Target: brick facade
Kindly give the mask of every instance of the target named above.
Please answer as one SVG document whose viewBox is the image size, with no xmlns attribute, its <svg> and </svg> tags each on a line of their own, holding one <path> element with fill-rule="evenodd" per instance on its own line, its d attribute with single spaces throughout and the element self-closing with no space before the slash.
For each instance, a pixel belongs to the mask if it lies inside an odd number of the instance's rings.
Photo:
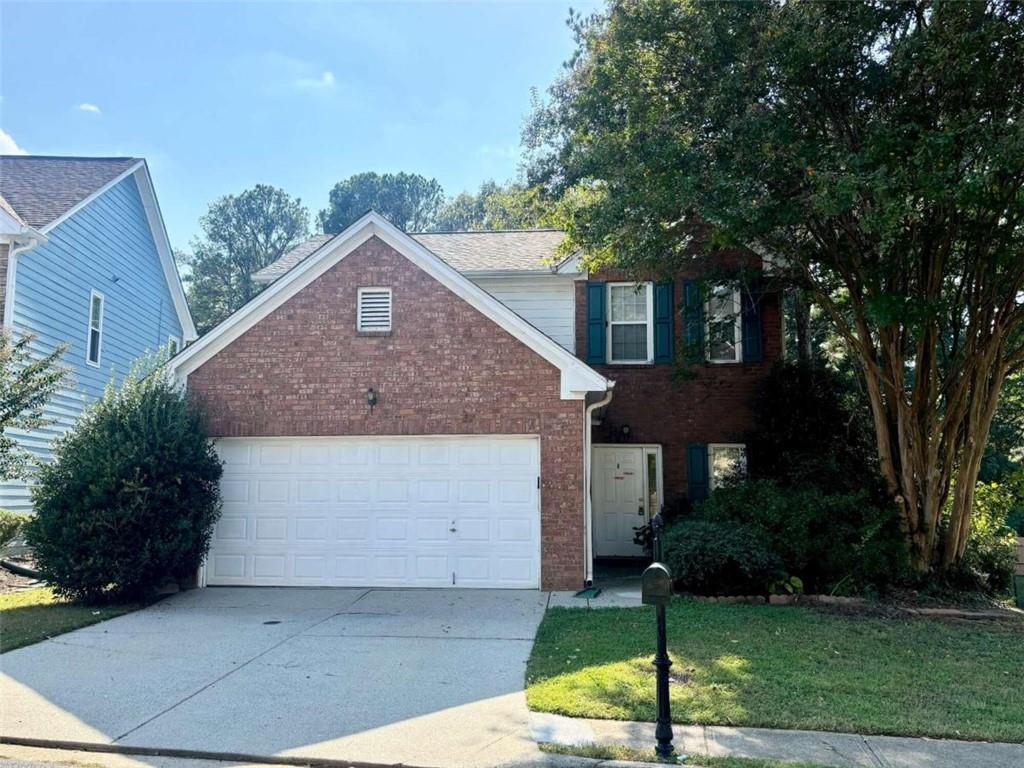
<svg viewBox="0 0 1024 768">
<path fill-rule="evenodd" d="M 626 443 L 661 444 L 663 457 L 663 478 L 666 506 L 678 503 L 687 493 L 686 447 L 691 443 L 742 443 L 753 426 L 751 406 L 762 382 L 772 366 L 782 355 L 782 322 L 779 295 L 767 292 L 761 300 L 763 363 L 707 364 L 688 366 L 693 376 L 680 380 L 677 375 L 681 368 L 676 364 L 638 365 L 593 365 L 595 369 L 616 382 L 614 397 L 605 414 L 601 425 L 593 428 L 594 443 Z M 581 359 L 586 359 L 586 283 L 577 283 L 576 306 L 576 350 Z M 683 319 L 681 311 L 683 280 L 698 274 L 681 273 L 673 280 L 676 306 L 674 336 L 677 346 L 683 337 Z M 604 281 L 630 281 L 636 279 L 617 272 L 605 271 L 591 278 Z M 624 440 L 622 428 L 626 424 L 630 434 Z"/>
<path fill-rule="evenodd" d="M 542 586 L 546 589 L 576 589 L 583 583 L 583 401 L 560 400 L 560 371 L 377 238 L 373 237 L 188 376 L 188 389 L 204 408 L 213 436 L 538 434 L 541 441 L 541 496 Z M 362 335 L 356 332 L 356 293 L 358 286 L 390 286 L 393 292 L 393 330 L 387 335 Z M 379 394 L 379 402 L 371 414 L 364 395 L 371 385 Z"/>
</svg>

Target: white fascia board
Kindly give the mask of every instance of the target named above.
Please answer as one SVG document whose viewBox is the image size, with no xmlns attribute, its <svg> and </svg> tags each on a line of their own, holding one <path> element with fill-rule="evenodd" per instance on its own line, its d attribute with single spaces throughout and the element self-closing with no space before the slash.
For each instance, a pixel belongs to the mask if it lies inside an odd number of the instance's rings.
<svg viewBox="0 0 1024 768">
<path fill-rule="evenodd" d="M 16 238 L 23 235 L 26 228 L 24 224 L 2 208 L 0 208 L 0 237 L 9 238 Z"/>
<path fill-rule="evenodd" d="M 608 386 L 608 380 L 588 366 L 481 288 L 439 258 L 429 250 L 376 213 L 369 212 L 325 244 L 203 337 L 178 355 L 170 364 L 175 375 L 182 380 L 225 347 L 372 237 L 376 236 L 561 371 L 561 395 L 563 399 L 581 399 L 588 391 L 604 391 Z"/>
<path fill-rule="evenodd" d="M 187 302 L 181 278 L 174 260 L 173 252 L 146 161 L 141 161 L 134 169 L 135 180 L 141 196 L 149 225 L 158 253 L 165 278 L 183 334 L 183 342 L 187 344 L 195 340 L 198 335 Z"/>
</svg>

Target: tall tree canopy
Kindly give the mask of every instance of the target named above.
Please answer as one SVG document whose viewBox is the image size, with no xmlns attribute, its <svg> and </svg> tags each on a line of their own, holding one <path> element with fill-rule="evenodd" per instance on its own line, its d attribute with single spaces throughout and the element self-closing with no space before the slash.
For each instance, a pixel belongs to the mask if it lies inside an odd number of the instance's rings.
<svg viewBox="0 0 1024 768">
<path fill-rule="evenodd" d="M 880 469 L 903 518 L 915 565 L 922 572 L 957 565 L 965 551 L 976 479 L 1004 378 L 1024 366 L 1024 20 L 1020 2 L 714 2 L 613 2 L 603 14 L 573 20 L 579 49 L 528 127 L 533 176 L 555 189 L 582 188 L 590 194 L 567 222 L 572 239 L 591 253 L 635 269 L 670 266 L 690 257 L 692 225 L 705 222 L 713 233 L 705 245 L 745 244 L 787 265 L 819 304 L 856 357 L 870 398 Z"/>
<path fill-rule="evenodd" d="M 556 226 L 557 207 L 543 192 L 539 187 L 531 187 L 515 182 L 499 185 L 492 181 L 483 182 L 477 194 L 465 192 L 447 200 L 436 217 L 433 228 L 438 231 L 523 229 L 539 227 Z"/>
<path fill-rule="evenodd" d="M 358 173 L 338 183 L 330 190 L 328 207 L 319 213 L 319 223 L 325 233 L 338 233 L 368 211 L 375 210 L 405 232 L 425 231 L 433 227 L 436 217 L 444 202 L 444 191 L 437 180 L 405 172 L 380 174 L 372 172 Z"/>
<path fill-rule="evenodd" d="M 293 198 L 283 191 L 270 185 L 260 184 L 237 195 L 227 195 L 213 202 L 200 220 L 203 235 L 192 242 L 192 253 L 178 257 L 192 268 L 186 278 L 188 299 L 199 333 L 207 331 L 255 296 L 264 287 L 253 283 L 251 275 L 276 260 L 307 237 L 309 229 L 309 213 L 298 198 Z"/>
</svg>

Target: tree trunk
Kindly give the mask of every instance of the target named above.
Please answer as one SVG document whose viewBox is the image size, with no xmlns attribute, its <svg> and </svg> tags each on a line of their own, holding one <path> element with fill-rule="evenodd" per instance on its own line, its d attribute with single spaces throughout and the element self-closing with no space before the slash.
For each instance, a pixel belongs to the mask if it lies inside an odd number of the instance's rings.
<svg viewBox="0 0 1024 768">
<path fill-rule="evenodd" d="M 793 293 L 793 299 L 792 303 L 795 327 L 797 360 L 802 364 L 809 364 L 813 358 L 813 345 L 810 324 L 810 303 L 806 294 L 802 289 L 796 289 Z"/>
</svg>

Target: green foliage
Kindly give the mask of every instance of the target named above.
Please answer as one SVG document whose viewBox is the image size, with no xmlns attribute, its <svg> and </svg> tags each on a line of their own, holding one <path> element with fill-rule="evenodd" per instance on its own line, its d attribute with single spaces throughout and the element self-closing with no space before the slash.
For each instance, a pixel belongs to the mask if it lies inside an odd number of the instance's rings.
<svg viewBox="0 0 1024 768">
<path fill-rule="evenodd" d="M 668 527 L 663 536 L 664 558 L 677 585 L 682 590 L 698 594 L 763 594 L 768 584 L 784 577 L 783 563 L 760 539 L 757 531 L 752 527 L 738 522 L 722 520 L 683 519 Z"/>
<path fill-rule="evenodd" d="M 373 209 L 405 232 L 419 232 L 431 229 L 444 201 L 443 189 L 436 179 L 428 179 L 420 175 L 402 172 L 380 174 L 372 172 L 358 173 L 338 183 L 330 190 L 328 207 L 319 213 L 319 223 L 325 233 L 338 233 L 369 211 Z"/>
<path fill-rule="evenodd" d="M 702 515 L 709 521 L 742 525 L 752 532 L 763 547 L 778 556 L 786 573 L 800 577 L 808 593 L 832 592 L 839 585 L 851 589 L 867 586 L 885 587 L 902 575 L 905 567 L 905 551 L 896 508 L 875 506 L 865 491 L 827 493 L 815 487 L 784 487 L 772 480 L 752 480 L 716 489 L 703 506 Z"/>
<path fill-rule="evenodd" d="M 868 490 L 874 499 L 884 497 L 882 478 L 879 474 L 869 407 L 862 395 L 847 379 L 824 365 L 781 362 L 775 365 L 754 400 L 755 429 L 748 439 L 750 477 L 776 480 L 783 485 L 813 485 L 829 493 Z"/>
<path fill-rule="evenodd" d="M 1003 484 L 989 483 L 978 483 L 975 490 L 974 513 L 962 569 L 977 581 L 978 585 L 998 594 L 1005 594 L 1011 591 L 1016 560 L 1017 544 L 1016 532 L 1008 525 L 1008 516 L 1022 496 L 1020 485 L 1024 485 L 1024 470 L 1012 480 Z"/>
<path fill-rule="evenodd" d="M 446 201 L 432 227 L 439 231 L 523 229 L 541 227 L 556 227 L 558 219 L 554 203 L 546 198 L 540 188 L 514 183 L 499 185 L 492 181 L 482 183 L 478 194 L 463 193 Z"/>
<path fill-rule="evenodd" d="M 184 579 L 195 573 L 208 547 L 212 529 L 219 515 L 221 463 L 196 411 L 190 406 L 183 391 L 172 384 L 160 369 L 143 378 L 137 369 L 124 380 L 120 390 L 109 385 L 104 395 L 55 446 L 53 462 L 42 468 L 32 496 L 36 515 L 26 527 L 27 541 L 34 549 L 37 566 L 60 596 L 91 601 L 143 597 L 168 578 Z"/>
<path fill-rule="evenodd" d="M 29 514 L 15 512 L 8 510 L 0 509 L 0 548 L 4 547 L 16 538 L 30 518 Z"/>
<path fill-rule="evenodd" d="M 250 276 L 283 255 L 306 238 L 309 227 L 309 215 L 301 201 L 272 186 L 259 184 L 239 194 L 221 197 L 209 206 L 207 213 L 199 221 L 204 234 L 191 242 L 192 254 L 176 254 L 177 259 L 192 268 L 185 278 L 189 303 L 198 330 L 201 334 L 213 327 L 260 292 L 263 287 L 254 283 Z"/>
<path fill-rule="evenodd" d="M 35 337 L 31 335 L 22 335 L 13 341 L 7 329 L 0 329 L 0 481 L 22 476 L 31 464 L 31 456 L 19 447 L 16 441 L 9 433 L 10 429 L 27 430 L 37 429 L 48 423 L 42 414 L 45 404 L 66 378 L 67 370 L 59 365 L 60 358 L 66 349 L 66 345 L 60 345 L 47 355 L 39 356 L 32 353 L 31 344 Z"/>
<path fill-rule="evenodd" d="M 1003 385 L 998 406 L 994 416 L 979 479 L 985 482 L 1001 482 L 1024 465 L 1024 373 L 1016 373 L 1007 377 Z M 1024 495 L 1018 499 L 1018 506 L 1024 509 Z"/>
</svg>

